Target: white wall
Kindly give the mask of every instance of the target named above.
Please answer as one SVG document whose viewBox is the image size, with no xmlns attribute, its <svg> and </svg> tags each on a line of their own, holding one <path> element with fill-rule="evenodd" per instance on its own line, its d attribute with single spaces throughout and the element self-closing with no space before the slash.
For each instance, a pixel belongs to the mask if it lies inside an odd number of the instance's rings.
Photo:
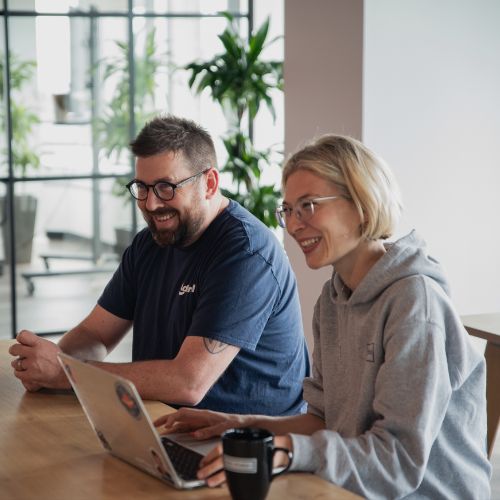
<svg viewBox="0 0 500 500">
<path fill-rule="evenodd" d="M 414 226 L 427 241 L 429 252 L 441 261 L 451 282 L 452 296 L 460 314 L 500 311 L 500 236 L 498 218 L 500 211 L 500 158 L 498 147 L 500 140 L 500 3 L 496 0 L 365 0 L 363 140 L 389 162 L 400 183 L 405 209 L 399 234 Z"/>
<path fill-rule="evenodd" d="M 497 219 L 500 209 L 500 157 L 497 146 L 500 142 L 500 8 L 498 0 L 311 0 L 285 0 L 285 148 L 288 154 L 307 139 L 324 132 L 346 133 L 360 138 L 390 163 L 400 183 L 406 210 L 397 235 L 415 227 L 428 242 L 430 253 L 441 261 L 451 282 L 453 298 L 460 314 L 500 311 L 500 236 Z M 298 278 L 306 334 L 310 340 L 312 308 L 324 282 L 330 275 L 331 270 L 311 271 L 305 267 L 303 255 L 287 237 L 285 245 Z"/>
<path fill-rule="evenodd" d="M 285 90 L 285 154 L 289 154 L 314 137 L 333 131 L 361 138 L 362 120 L 363 0 L 285 0 L 285 59 L 284 68 Z M 312 336 L 311 329 L 313 308 L 324 282 L 331 277 L 331 269 L 311 270 L 306 266 L 302 252 L 291 238 L 285 236 L 285 247 L 298 279 L 304 329 L 308 343 L 312 347 Z"/>
</svg>

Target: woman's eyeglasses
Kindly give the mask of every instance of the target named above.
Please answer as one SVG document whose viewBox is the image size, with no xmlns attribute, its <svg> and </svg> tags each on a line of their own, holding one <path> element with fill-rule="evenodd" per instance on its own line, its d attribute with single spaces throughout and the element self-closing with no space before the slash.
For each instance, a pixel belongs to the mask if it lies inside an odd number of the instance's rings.
<svg viewBox="0 0 500 500">
<path fill-rule="evenodd" d="M 312 218 L 315 212 L 315 206 L 321 203 L 341 198 L 347 198 L 344 196 L 326 196 L 324 197 L 320 197 L 309 199 L 300 200 L 292 206 L 284 204 L 278 206 L 275 213 L 278 223 L 282 228 L 286 228 L 287 224 L 293 212 L 298 221 L 306 222 Z"/>
</svg>

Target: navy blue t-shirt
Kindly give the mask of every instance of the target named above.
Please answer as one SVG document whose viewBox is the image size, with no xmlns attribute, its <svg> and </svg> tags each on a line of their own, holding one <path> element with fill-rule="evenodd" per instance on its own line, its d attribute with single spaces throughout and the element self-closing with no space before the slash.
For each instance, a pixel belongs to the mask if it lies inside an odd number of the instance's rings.
<svg viewBox="0 0 500 500">
<path fill-rule="evenodd" d="M 302 397 L 302 382 L 310 370 L 304 337 L 296 281 L 288 260 L 277 239 L 260 221 L 233 200 L 229 205 L 210 225 L 197 241 L 185 248 L 168 247 L 162 248 L 155 243 L 148 228 L 140 231 L 124 254 L 120 265 L 98 301 L 99 305 L 116 316 L 133 321 L 133 360 L 175 359 L 186 336 L 201 336 L 240 347 L 239 353 L 197 407 L 232 413 L 252 413 L 271 415 L 289 415 L 306 411 Z"/>
</svg>

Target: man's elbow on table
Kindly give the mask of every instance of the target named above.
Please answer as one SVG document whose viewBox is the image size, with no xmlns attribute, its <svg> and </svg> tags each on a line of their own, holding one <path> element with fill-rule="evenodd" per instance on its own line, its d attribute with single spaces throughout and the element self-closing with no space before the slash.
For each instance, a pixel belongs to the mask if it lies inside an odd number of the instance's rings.
<svg viewBox="0 0 500 500">
<path fill-rule="evenodd" d="M 166 401 L 180 405 L 195 406 L 201 402 L 220 377 L 225 371 L 239 352 L 240 348 L 235 346 L 197 336 L 188 336 L 183 343 L 177 356 L 172 360 L 168 361 L 168 372 L 172 375 L 163 379 L 167 385 L 164 394 L 170 393 L 170 397 Z"/>
<path fill-rule="evenodd" d="M 167 362 L 171 364 L 168 371 L 170 376 L 164 373 L 161 376 L 158 372 L 158 377 L 162 377 L 165 385 L 162 387 L 158 387 L 160 393 L 157 398 L 167 403 L 172 403 L 177 405 L 194 406 L 201 402 L 216 381 L 203 370 L 195 367 L 193 364 L 188 364 L 177 359 Z"/>
<path fill-rule="evenodd" d="M 195 406 L 201 402 L 209 390 L 211 386 L 204 381 L 191 380 L 188 376 L 176 387 L 175 394 L 175 400 L 168 398 L 170 402 L 180 405 L 191 406 Z"/>
</svg>

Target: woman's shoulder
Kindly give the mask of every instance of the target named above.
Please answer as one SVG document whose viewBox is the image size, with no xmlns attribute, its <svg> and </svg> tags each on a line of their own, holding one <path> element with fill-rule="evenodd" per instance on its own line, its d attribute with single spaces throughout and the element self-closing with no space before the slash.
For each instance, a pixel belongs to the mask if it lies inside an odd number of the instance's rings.
<svg viewBox="0 0 500 500">
<path fill-rule="evenodd" d="M 391 338 L 390 331 L 394 334 L 407 331 L 416 336 L 418 331 L 425 337 L 429 335 L 436 336 L 444 341 L 448 338 L 463 337 L 464 330 L 458 313 L 446 291 L 435 281 L 424 275 L 414 275 L 402 279 L 392 285 L 386 292 L 385 297 L 381 298 L 381 307 L 384 311 L 386 330 L 385 339 Z"/>
</svg>

